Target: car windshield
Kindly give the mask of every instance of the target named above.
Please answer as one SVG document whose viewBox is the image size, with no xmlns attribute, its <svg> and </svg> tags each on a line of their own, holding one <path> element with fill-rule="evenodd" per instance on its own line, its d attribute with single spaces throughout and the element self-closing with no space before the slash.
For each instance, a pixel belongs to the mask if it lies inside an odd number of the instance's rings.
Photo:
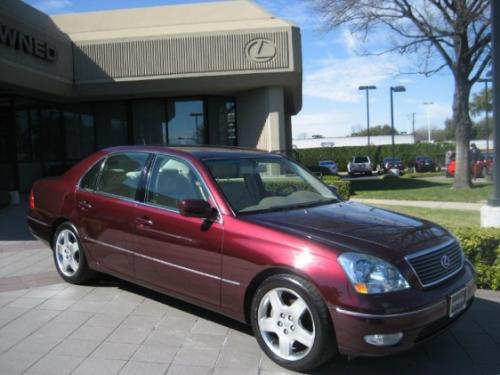
<svg viewBox="0 0 500 375">
<path fill-rule="evenodd" d="M 433 160 L 429 157 L 417 157 L 416 160 L 419 161 L 425 162 L 426 161 L 431 161 Z"/>
<path fill-rule="evenodd" d="M 354 163 L 368 163 L 369 161 L 367 157 L 365 156 L 359 156 L 354 158 Z"/>
<path fill-rule="evenodd" d="M 235 213 L 242 214 L 289 209 L 334 203 L 339 201 L 338 197 L 326 186 L 316 178 L 297 164 L 285 158 L 279 157 L 254 157 L 250 158 L 218 159 L 204 160 L 204 163 L 221 189 Z"/>
</svg>

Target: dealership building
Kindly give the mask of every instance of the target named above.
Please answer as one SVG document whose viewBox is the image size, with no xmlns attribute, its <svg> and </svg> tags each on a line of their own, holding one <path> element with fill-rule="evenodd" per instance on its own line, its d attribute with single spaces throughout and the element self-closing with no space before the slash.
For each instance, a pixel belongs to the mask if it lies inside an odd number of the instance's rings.
<svg viewBox="0 0 500 375">
<path fill-rule="evenodd" d="M 0 190 L 27 192 L 35 179 L 61 173 L 76 162 L 94 151 L 109 146 L 127 144 L 164 144 L 177 145 L 204 144 L 251 147 L 271 151 L 291 151 L 291 117 L 301 110 L 302 75 L 300 30 L 291 23 L 277 18 L 253 2 L 244 0 L 156 7 L 49 16 L 18 0 L 1 0 L 0 5 L 0 174 Z"/>
</svg>

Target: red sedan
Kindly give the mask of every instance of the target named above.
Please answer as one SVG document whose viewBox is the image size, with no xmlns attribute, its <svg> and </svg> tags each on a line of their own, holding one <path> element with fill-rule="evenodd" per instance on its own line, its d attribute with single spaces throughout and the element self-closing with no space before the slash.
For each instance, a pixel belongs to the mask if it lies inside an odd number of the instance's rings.
<svg viewBox="0 0 500 375">
<path fill-rule="evenodd" d="M 62 177 L 37 181 L 31 191 L 28 221 L 31 232 L 52 246 L 57 271 L 69 283 L 82 283 L 93 279 L 96 271 L 111 274 L 218 312 L 251 325 L 258 342 L 268 356 L 282 366 L 299 371 L 306 371 L 321 365 L 339 353 L 351 355 L 386 355 L 408 349 L 440 332 L 461 317 L 472 302 L 475 289 L 473 268 L 465 259 L 460 245 L 450 233 L 435 224 L 370 206 L 340 200 L 333 191 L 295 162 L 279 155 L 248 150 L 193 147 L 172 148 L 147 146 L 127 146 L 100 151 L 77 164 Z"/>
</svg>

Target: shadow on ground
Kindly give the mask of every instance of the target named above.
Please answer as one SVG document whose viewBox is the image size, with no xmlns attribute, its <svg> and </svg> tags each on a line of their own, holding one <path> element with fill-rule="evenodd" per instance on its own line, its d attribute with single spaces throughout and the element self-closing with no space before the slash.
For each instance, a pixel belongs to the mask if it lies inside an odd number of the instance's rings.
<svg viewBox="0 0 500 375">
<path fill-rule="evenodd" d="M 311 375 L 344 374 L 440 374 L 483 374 L 500 375 L 500 301 L 496 301 L 498 294 L 493 293 L 494 299 L 490 300 L 484 297 L 477 297 L 471 308 L 465 313 L 463 317 L 448 330 L 417 346 L 412 350 L 396 355 L 385 357 L 359 357 L 352 359 L 340 355 L 333 361 L 310 373 Z M 219 314 L 122 280 L 109 276 L 103 276 L 92 285 L 101 287 L 112 286 L 167 305 L 171 307 L 216 323 L 253 337 L 252 329 L 247 325 L 236 321 Z"/>
</svg>

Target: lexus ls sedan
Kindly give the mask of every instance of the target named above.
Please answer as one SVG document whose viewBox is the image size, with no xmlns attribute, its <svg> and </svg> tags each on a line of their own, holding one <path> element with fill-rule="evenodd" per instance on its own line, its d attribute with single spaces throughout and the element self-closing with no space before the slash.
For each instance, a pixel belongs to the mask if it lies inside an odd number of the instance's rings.
<svg viewBox="0 0 500 375">
<path fill-rule="evenodd" d="M 98 272 L 110 274 L 217 312 L 250 325 L 263 351 L 281 366 L 298 371 L 307 371 L 319 366 L 339 354 L 375 356 L 391 354 L 408 349 L 442 331 L 460 318 L 472 303 L 475 290 L 473 267 L 465 258 L 459 243 L 447 230 L 431 222 L 360 204 L 342 201 L 335 192 L 294 161 L 280 155 L 245 149 L 206 147 L 123 146 L 99 151 L 80 162 L 61 177 L 36 181 L 30 194 L 28 220 L 30 231 L 52 247 L 56 269 L 65 281 L 77 284 L 90 281 Z"/>
</svg>

